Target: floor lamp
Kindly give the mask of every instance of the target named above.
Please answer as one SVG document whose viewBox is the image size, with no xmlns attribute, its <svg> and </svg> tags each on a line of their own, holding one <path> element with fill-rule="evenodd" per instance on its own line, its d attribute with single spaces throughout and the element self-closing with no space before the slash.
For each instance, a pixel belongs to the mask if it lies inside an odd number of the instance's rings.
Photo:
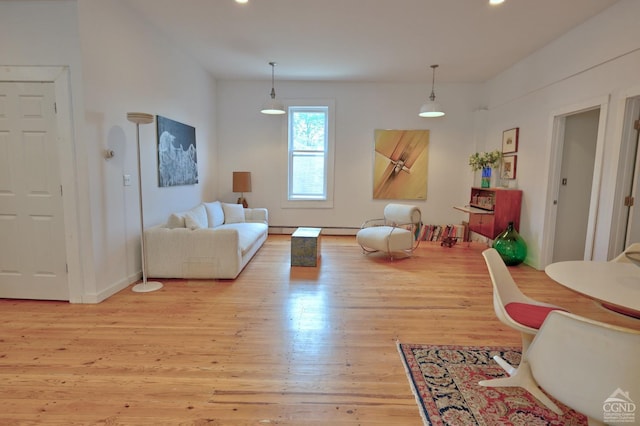
<svg viewBox="0 0 640 426">
<path fill-rule="evenodd" d="M 145 113 L 135 112 L 127 113 L 127 119 L 136 124 L 137 146 L 138 181 L 139 203 L 141 238 L 141 253 L 142 275 L 142 283 L 137 284 L 131 289 L 135 292 L 149 292 L 157 290 L 163 287 L 162 283 L 154 281 L 147 281 L 146 272 L 146 259 L 145 252 L 144 229 L 144 221 L 143 204 L 142 189 L 141 166 L 140 135 L 139 128 L 140 124 L 151 124 L 154 120 L 153 115 Z"/>
</svg>

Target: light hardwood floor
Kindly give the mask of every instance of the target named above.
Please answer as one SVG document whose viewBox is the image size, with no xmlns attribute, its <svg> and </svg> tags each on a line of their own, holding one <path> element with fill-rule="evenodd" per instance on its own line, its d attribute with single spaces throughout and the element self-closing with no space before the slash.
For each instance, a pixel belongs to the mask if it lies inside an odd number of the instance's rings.
<svg viewBox="0 0 640 426">
<path fill-rule="evenodd" d="M 153 293 L 134 293 L 127 288 L 97 306 L 51 302 L 0 300 L 0 424 L 107 424 L 314 425 L 422 425 L 417 407 L 397 351 L 396 342 L 465 345 L 520 345 L 519 334 L 498 322 L 493 312 L 491 284 L 481 253 L 487 246 L 463 243 L 447 249 L 435 243 L 423 244 L 412 258 L 392 261 L 377 255 L 364 256 L 352 237 L 323 236 L 321 265 L 317 268 L 289 267 L 289 236 L 272 235 L 236 281 L 202 281 L 164 280 L 164 289 Z M 522 265 L 510 270 L 523 291 L 532 297 L 565 306 L 576 313 L 640 330 L 640 322 L 606 311 L 593 302 L 554 283 L 544 273 Z"/>
</svg>

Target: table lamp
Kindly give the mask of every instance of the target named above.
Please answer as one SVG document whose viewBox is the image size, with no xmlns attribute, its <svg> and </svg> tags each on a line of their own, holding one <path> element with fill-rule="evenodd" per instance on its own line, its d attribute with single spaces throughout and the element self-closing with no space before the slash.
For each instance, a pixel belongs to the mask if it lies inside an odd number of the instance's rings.
<svg viewBox="0 0 640 426">
<path fill-rule="evenodd" d="M 251 172 L 241 171 L 233 171 L 233 192 L 238 192 L 242 195 L 237 199 L 237 204 L 242 204 L 244 208 L 248 208 L 248 204 L 244 196 L 244 192 L 251 192 Z"/>
</svg>

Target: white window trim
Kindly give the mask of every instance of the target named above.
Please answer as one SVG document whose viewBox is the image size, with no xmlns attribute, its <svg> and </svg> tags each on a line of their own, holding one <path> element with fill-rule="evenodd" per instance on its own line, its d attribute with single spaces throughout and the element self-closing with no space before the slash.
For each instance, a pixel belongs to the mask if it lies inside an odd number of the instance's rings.
<svg viewBox="0 0 640 426">
<path fill-rule="evenodd" d="M 331 99 L 282 99 L 286 111 L 291 106 L 324 106 L 328 108 L 328 119 L 327 150 L 326 154 L 327 162 L 326 178 L 327 176 L 326 200 L 288 200 L 288 180 L 289 154 L 288 127 L 289 117 L 287 116 L 282 122 L 282 140 L 283 152 L 280 157 L 282 166 L 281 181 L 281 208 L 333 208 L 334 202 L 334 180 L 335 146 L 335 101 Z"/>
</svg>

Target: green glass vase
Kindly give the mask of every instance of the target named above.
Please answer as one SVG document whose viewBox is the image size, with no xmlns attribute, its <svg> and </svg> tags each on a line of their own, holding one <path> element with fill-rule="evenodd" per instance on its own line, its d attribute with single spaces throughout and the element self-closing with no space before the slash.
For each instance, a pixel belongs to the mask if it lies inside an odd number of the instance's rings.
<svg viewBox="0 0 640 426">
<path fill-rule="evenodd" d="M 520 264 L 525 260 L 527 253 L 527 247 L 524 240 L 514 228 L 513 222 L 509 222 L 506 230 L 496 237 L 493 244 L 493 248 L 498 252 L 507 266 L 514 266 Z"/>
</svg>

